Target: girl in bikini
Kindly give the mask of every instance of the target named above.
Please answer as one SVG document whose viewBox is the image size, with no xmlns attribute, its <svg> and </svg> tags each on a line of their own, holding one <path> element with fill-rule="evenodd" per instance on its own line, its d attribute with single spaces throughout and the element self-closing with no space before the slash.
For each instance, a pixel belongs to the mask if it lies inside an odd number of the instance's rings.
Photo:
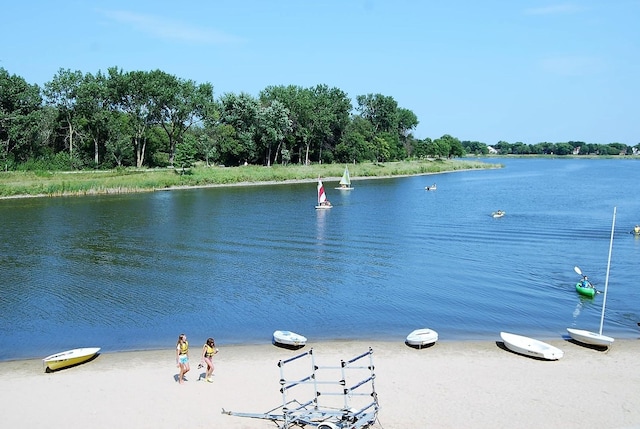
<svg viewBox="0 0 640 429">
<path fill-rule="evenodd" d="M 217 353 L 218 349 L 216 348 L 215 343 L 213 338 L 208 338 L 202 350 L 202 361 L 206 363 L 207 366 L 205 378 L 207 382 L 212 382 L 212 375 L 214 368 L 212 360 L 213 355 Z"/>
</svg>

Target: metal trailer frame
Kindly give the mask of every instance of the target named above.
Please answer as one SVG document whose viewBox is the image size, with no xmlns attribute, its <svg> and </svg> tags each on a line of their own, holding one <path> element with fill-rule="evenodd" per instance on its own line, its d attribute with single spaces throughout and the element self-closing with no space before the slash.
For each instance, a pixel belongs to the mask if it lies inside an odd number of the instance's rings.
<svg viewBox="0 0 640 429">
<path fill-rule="evenodd" d="M 316 365 L 313 349 L 288 359 L 279 361 L 278 366 L 280 370 L 280 392 L 282 396 L 282 404 L 264 413 L 235 412 L 222 409 L 222 413 L 233 416 L 270 420 L 280 429 L 309 426 L 318 429 L 367 429 L 376 422 L 379 408 L 377 395 L 375 388 L 375 369 L 373 363 L 373 351 L 370 347 L 366 352 L 347 361 L 341 360 L 340 366 L 320 367 Z M 311 374 L 297 380 L 288 380 L 285 376 L 285 366 L 304 357 L 310 358 L 311 364 Z M 311 386 L 313 390 L 313 397 L 301 402 L 296 399 L 288 399 L 289 391 L 301 386 Z M 342 396 L 342 405 L 338 407 L 331 407 L 321 404 L 323 396 Z M 323 381 L 318 378 L 325 370 L 340 371 L 341 379 L 336 381 Z M 353 370 L 366 371 L 367 376 L 347 386 L 347 374 Z M 362 359 L 369 357 L 368 365 L 362 366 L 355 365 Z M 354 408 L 352 402 L 355 397 L 361 397 L 359 401 L 358 408 Z M 365 393 L 362 388 L 367 386 L 371 387 Z M 368 402 L 363 397 L 370 397 L 372 401 Z M 324 385 L 335 390 L 325 390 Z M 323 385 L 323 391 L 318 390 Z"/>
</svg>

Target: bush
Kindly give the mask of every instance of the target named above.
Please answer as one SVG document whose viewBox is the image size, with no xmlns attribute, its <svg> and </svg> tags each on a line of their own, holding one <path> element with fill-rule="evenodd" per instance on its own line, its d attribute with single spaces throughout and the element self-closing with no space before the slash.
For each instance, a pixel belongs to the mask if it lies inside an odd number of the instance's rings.
<svg viewBox="0 0 640 429">
<path fill-rule="evenodd" d="M 151 166 L 154 167 L 160 167 L 164 168 L 169 166 L 169 153 L 165 152 L 154 152 L 151 158 Z"/>
</svg>

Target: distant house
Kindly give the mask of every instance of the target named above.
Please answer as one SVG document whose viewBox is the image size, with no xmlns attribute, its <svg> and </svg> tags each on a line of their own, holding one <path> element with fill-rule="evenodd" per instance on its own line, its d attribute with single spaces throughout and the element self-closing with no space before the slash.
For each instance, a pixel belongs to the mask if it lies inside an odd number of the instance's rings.
<svg viewBox="0 0 640 429">
<path fill-rule="evenodd" d="M 487 146 L 488 152 L 491 154 L 497 154 L 498 152 L 495 148 L 491 146 Z"/>
</svg>

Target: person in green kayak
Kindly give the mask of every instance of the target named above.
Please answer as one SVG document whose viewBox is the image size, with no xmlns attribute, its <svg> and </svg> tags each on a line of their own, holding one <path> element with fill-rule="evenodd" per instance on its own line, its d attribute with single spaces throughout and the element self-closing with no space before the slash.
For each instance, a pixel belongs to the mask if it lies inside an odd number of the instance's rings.
<svg viewBox="0 0 640 429">
<path fill-rule="evenodd" d="M 593 288 L 593 286 L 589 281 L 587 276 L 586 275 L 582 278 L 581 282 L 581 286 L 584 288 Z"/>
</svg>

